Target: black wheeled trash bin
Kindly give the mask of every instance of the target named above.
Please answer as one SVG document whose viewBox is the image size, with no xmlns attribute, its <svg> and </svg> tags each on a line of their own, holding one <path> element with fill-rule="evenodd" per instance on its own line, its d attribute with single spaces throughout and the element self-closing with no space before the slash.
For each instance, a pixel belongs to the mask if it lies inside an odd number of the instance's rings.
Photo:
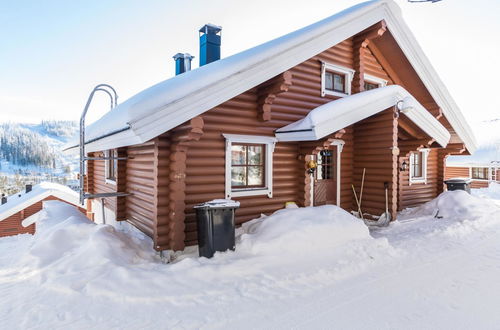
<svg viewBox="0 0 500 330">
<path fill-rule="evenodd" d="M 199 256 L 204 257 L 211 258 L 216 251 L 235 250 L 235 223 L 234 219 L 235 211 L 239 206 L 239 202 L 228 200 L 214 200 L 212 201 L 203 203 L 195 206 L 197 218 L 197 232 L 199 251 Z"/>
<path fill-rule="evenodd" d="M 449 179 L 444 181 L 447 186 L 447 190 L 450 191 L 459 190 L 463 190 L 469 193 L 470 195 L 471 190 L 470 186 L 471 180 L 469 179 L 453 178 L 455 179 Z"/>
</svg>

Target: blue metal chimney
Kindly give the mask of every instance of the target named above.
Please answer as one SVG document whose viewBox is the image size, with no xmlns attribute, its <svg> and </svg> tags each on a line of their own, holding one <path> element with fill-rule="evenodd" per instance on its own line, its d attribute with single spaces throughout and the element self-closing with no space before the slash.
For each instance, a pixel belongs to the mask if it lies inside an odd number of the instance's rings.
<svg viewBox="0 0 500 330">
<path fill-rule="evenodd" d="M 221 37 L 221 33 L 222 27 L 211 24 L 206 24 L 199 30 L 200 34 L 200 66 L 213 62 L 220 59 Z"/>
<path fill-rule="evenodd" d="M 173 57 L 175 61 L 175 74 L 178 75 L 187 71 L 191 71 L 191 62 L 194 57 L 188 53 L 177 53 L 177 54 L 173 56 Z"/>
</svg>

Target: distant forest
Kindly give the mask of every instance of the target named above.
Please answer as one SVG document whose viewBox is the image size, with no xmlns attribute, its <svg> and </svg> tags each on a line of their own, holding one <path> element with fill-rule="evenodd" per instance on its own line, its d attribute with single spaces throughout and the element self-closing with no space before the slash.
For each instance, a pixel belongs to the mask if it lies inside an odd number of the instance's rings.
<svg viewBox="0 0 500 330">
<path fill-rule="evenodd" d="M 64 139 L 75 133 L 76 123 L 68 121 L 42 121 L 40 125 L 35 125 L 28 128 L 26 125 L 14 123 L 4 123 L 0 124 L 0 158 L 16 165 L 27 166 L 31 165 L 52 168 L 56 168 L 56 161 L 58 157 L 58 151 L 46 141 L 48 139 L 39 133 L 43 133 Z"/>
</svg>

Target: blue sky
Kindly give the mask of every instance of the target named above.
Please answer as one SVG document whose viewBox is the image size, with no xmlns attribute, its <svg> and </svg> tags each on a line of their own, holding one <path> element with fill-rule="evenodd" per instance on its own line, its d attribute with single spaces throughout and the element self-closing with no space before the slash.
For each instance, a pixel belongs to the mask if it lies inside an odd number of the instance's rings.
<svg viewBox="0 0 500 330">
<path fill-rule="evenodd" d="M 138 1 L 127 0 L 85 1 L 10 1 L 0 0 L 0 110 L 0 121 L 25 121 L 36 122 L 42 119 L 78 119 L 90 90 L 98 83 L 107 82 L 117 89 L 121 102 L 145 88 L 174 75 L 173 55 L 178 52 L 189 52 L 196 56 L 194 66 L 198 66 L 198 29 L 206 22 L 222 25 L 222 57 L 227 56 L 287 33 L 331 15 L 358 2 L 350 0 L 325 1 L 315 0 L 302 1 L 268 0 L 241 1 L 205 0 L 168 1 L 164 0 Z M 500 116 L 500 102 L 496 90 L 500 69 L 495 65 L 500 50 L 497 33 L 500 29 L 500 1 L 482 0 L 446 0 L 433 4 L 409 4 L 404 0 L 395 0 L 401 7 L 406 21 L 442 79 L 467 117 L 472 121 Z M 100 95 L 91 110 L 91 119 L 102 115 L 107 109 L 108 100 Z"/>
</svg>

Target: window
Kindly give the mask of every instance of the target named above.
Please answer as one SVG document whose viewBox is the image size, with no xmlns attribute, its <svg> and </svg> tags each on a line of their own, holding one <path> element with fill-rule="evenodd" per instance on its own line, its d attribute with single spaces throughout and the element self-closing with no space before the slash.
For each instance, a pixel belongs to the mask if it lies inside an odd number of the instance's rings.
<svg viewBox="0 0 500 330">
<path fill-rule="evenodd" d="M 388 81 L 368 74 L 364 74 L 364 82 L 365 80 L 364 86 L 364 90 L 366 91 L 386 86 Z"/>
<path fill-rule="evenodd" d="M 364 86 L 364 90 L 366 91 L 379 88 L 379 86 L 380 85 L 369 82 L 365 81 Z"/>
<path fill-rule="evenodd" d="M 231 184 L 232 188 L 245 188 L 264 187 L 265 177 L 265 144 L 239 144 L 234 143 L 231 147 Z"/>
<path fill-rule="evenodd" d="M 418 151 L 410 153 L 410 175 L 409 180 L 410 184 L 413 183 L 427 183 L 427 160 L 430 149 L 422 149 Z"/>
<path fill-rule="evenodd" d="M 472 167 L 472 179 L 475 179 L 488 180 L 489 176 L 489 172 L 488 168 Z"/>
<path fill-rule="evenodd" d="M 106 159 L 105 162 L 105 167 L 106 183 L 116 183 L 117 173 L 117 153 L 116 149 L 112 149 L 114 150 L 106 150 L 104 153 L 105 157 L 112 157 L 115 159 Z"/>
<path fill-rule="evenodd" d="M 417 152 L 419 153 L 412 153 L 410 156 L 410 162 L 412 169 L 412 178 L 415 179 L 419 179 L 423 178 L 423 156 L 421 152 Z"/>
<path fill-rule="evenodd" d="M 343 93 L 345 94 L 345 75 L 334 72 L 325 72 L 325 89 L 329 91 L 333 91 Z"/>
<path fill-rule="evenodd" d="M 351 94 L 351 84 L 353 75 L 355 71 L 349 68 L 344 67 L 332 64 L 322 62 L 321 91 L 321 96 L 330 95 L 342 97 L 346 96 Z"/>
<path fill-rule="evenodd" d="M 258 136 L 223 134 L 226 139 L 226 143 L 225 196 L 227 198 L 242 196 L 265 195 L 272 198 L 272 157 L 276 140 L 274 137 Z"/>
<path fill-rule="evenodd" d="M 330 150 L 324 150 L 320 151 L 317 157 L 317 161 L 316 178 L 318 180 L 328 180 L 333 179 L 333 152 Z"/>
</svg>

